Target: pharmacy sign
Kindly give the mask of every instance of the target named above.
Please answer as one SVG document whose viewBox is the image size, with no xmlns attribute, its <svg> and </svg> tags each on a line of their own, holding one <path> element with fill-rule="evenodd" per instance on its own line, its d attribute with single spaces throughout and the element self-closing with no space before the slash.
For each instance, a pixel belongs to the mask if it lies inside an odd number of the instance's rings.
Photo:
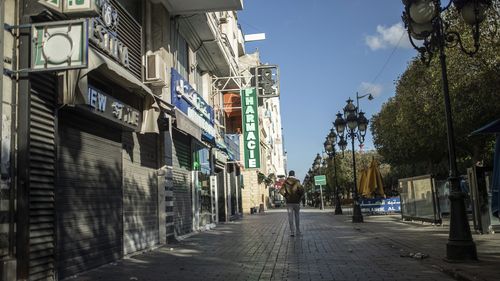
<svg viewBox="0 0 500 281">
<path fill-rule="evenodd" d="M 260 146 L 259 133 L 258 110 L 258 102 L 256 90 L 255 88 L 241 90 L 242 104 L 243 126 L 243 142 L 244 150 L 245 168 L 260 168 Z"/>
</svg>

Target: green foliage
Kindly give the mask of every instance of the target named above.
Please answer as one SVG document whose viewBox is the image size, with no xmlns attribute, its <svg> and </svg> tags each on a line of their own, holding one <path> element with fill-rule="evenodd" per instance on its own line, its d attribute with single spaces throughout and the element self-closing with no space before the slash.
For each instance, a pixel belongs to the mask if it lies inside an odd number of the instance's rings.
<svg viewBox="0 0 500 281">
<path fill-rule="evenodd" d="M 442 87 L 442 74 L 439 58 L 435 56 L 428 68 L 417 59 L 410 62 L 406 70 L 396 82 L 396 94 L 383 105 L 381 111 L 372 118 L 370 127 L 376 148 L 386 163 L 391 164 L 391 171 L 388 176 L 393 184 L 396 179 L 429 173 L 444 177 L 447 176 L 448 162 L 446 128 Z M 465 174 L 465 168 L 480 160 L 490 163 L 492 156 L 492 136 L 468 136 L 472 131 L 500 117 L 500 59 L 499 18 L 498 11 L 490 9 L 488 20 L 481 26 L 481 47 L 478 53 L 471 57 L 462 52 L 457 46 L 446 49 L 447 69 L 458 163 L 460 172 Z M 450 10 L 446 17 L 450 22 L 450 29 L 460 32 L 464 46 L 471 50 L 473 43 L 470 28 L 457 19 L 455 12 Z"/>
</svg>

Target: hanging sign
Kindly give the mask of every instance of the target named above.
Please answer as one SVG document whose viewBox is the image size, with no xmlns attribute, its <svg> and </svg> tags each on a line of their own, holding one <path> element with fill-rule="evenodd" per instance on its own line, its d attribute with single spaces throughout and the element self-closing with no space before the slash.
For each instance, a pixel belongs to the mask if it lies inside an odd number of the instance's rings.
<svg viewBox="0 0 500 281">
<path fill-rule="evenodd" d="M 88 44 L 87 21 L 84 19 L 80 20 L 66 21 L 32 24 L 32 33 L 31 48 L 32 52 L 31 61 L 31 71 L 49 71 L 82 68 L 86 68 L 88 63 Z"/>
<path fill-rule="evenodd" d="M 39 0 L 38 2 L 43 5 L 50 9 L 59 13 L 71 16 L 71 15 L 82 16 L 97 16 L 101 8 L 101 0 Z"/>
<path fill-rule="evenodd" d="M 251 70 L 254 76 L 253 82 L 253 86 L 257 88 L 258 97 L 269 98 L 273 97 L 277 97 L 280 95 L 279 86 L 279 71 L 278 66 L 274 65 L 261 65 Z"/>
<path fill-rule="evenodd" d="M 250 88 L 248 89 L 244 89 L 241 94 L 242 100 L 243 128 L 243 140 L 245 164 L 245 168 L 260 168 L 260 142 L 259 133 L 258 108 L 258 103 L 256 89 L 254 88 Z"/>
</svg>

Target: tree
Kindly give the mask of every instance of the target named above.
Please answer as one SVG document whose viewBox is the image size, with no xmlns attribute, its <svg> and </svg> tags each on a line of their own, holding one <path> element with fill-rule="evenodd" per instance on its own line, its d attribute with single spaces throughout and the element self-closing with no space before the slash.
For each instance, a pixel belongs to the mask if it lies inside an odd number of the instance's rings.
<svg viewBox="0 0 500 281">
<path fill-rule="evenodd" d="M 396 82 L 396 94 L 383 105 L 381 111 L 373 116 L 370 127 L 376 149 L 387 163 L 391 165 L 391 177 L 401 178 L 430 173 L 445 177 L 448 173 L 446 127 L 442 93 L 441 68 L 439 60 L 435 58 L 428 67 L 416 59 L 410 62 L 406 70 Z M 500 40 L 498 35 L 499 17 L 498 10 L 490 9 L 488 20 L 481 26 L 481 50 L 473 57 L 466 56 L 459 48 L 447 48 L 447 66 L 459 171 L 464 174 L 465 168 L 480 160 L 491 161 L 492 136 L 469 137 L 470 133 L 479 127 L 500 117 Z M 461 22 L 452 10 L 445 16 L 450 23 L 450 28 L 462 34 L 463 44 L 468 47 L 472 46 L 470 28 Z M 497 6 L 499 1 L 494 1 Z"/>
</svg>

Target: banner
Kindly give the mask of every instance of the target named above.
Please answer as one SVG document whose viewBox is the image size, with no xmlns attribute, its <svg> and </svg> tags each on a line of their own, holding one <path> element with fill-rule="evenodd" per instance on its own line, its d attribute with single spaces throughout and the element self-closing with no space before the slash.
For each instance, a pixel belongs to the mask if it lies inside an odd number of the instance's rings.
<svg viewBox="0 0 500 281">
<path fill-rule="evenodd" d="M 400 198 L 398 197 L 390 197 L 392 198 L 368 199 L 363 199 L 360 201 L 360 205 L 362 212 L 374 214 L 400 213 L 401 209 Z"/>
<path fill-rule="evenodd" d="M 260 168 L 260 145 L 259 134 L 258 109 L 258 102 L 256 90 L 255 88 L 251 88 L 242 90 L 241 95 L 242 99 L 243 131 L 244 159 L 245 157 L 245 168 Z"/>
</svg>

